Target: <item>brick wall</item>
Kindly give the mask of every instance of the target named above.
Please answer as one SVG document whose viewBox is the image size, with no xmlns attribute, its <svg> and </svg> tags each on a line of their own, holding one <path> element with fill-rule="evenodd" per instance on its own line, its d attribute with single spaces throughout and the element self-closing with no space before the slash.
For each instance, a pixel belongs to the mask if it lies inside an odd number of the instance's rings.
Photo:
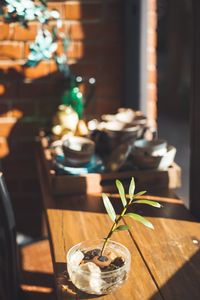
<svg viewBox="0 0 200 300">
<path fill-rule="evenodd" d="M 156 127 L 157 113 L 157 30 L 157 0 L 148 0 L 147 24 L 148 27 L 147 32 L 147 115 L 149 120 L 149 124 L 153 126 L 154 127 Z"/>
<path fill-rule="evenodd" d="M 17 24 L 4 24 L 0 19 L 0 154 L 9 190 L 11 194 L 16 214 L 18 229 L 37 235 L 40 229 L 41 217 L 40 191 L 37 179 L 36 165 L 34 158 L 34 138 L 40 126 L 50 121 L 60 100 L 61 88 L 61 78 L 53 61 L 44 61 L 34 68 L 24 68 L 23 65 L 28 53 L 28 46 L 35 36 L 39 25 L 35 22 L 30 23 L 28 31 Z M 56 8 L 60 11 L 63 21 L 63 30 L 71 37 L 71 43 L 67 54 L 71 68 L 74 74 L 95 77 L 97 82 L 94 100 L 87 112 L 114 112 L 120 105 L 122 88 L 121 83 L 121 36 L 122 25 L 121 20 L 121 1 L 115 0 L 86 0 L 84 1 L 49 1 L 49 8 Z M 30 225 L 38 223 L 38 228 Z"/>
<path fill-rule="evenodd" d="M 34 144 L 34 139 L 39 127 L 50 122 L 60 100 L 62 77 L 58 74 L 54 61 L 44 61 L 34 68 L 24 68 L 23 65 L 28 53 L 28 46 L 34 38 L 39 25 L 35 22 L 31 23 L 28 30 L 21 27 L 17 24 L 4 24 L 0 19 L 0 155 L 2 159 L 9 190 L 11 194 L 17 218 L 18 229 L 25 231 L 35 236 L 39 233 L 41 225 L 41 208 L 40 193 L 34 156 L 35 149 Z M 74 74 L 95 77 L 97 81 L 94 100 L 88 108 L 88 113 L 93 112 L 104 113 L 115 112 L 118 107 L 123 105 L 123 96 L 122 76 L 123 64 L 122 9 L 123 1 L 117 0 L 79 0 L 74 1 L 49 1 L 49 7 L 59 9 L 63 20 L 63 30 L 71 37 L 71 43 L 67 54 L 71 68 Z"/>
</svg>

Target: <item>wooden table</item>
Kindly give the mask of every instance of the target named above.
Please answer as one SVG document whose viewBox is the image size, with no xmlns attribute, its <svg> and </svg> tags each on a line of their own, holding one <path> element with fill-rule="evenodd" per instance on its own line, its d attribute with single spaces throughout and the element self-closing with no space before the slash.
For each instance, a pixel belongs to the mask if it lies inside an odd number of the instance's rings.
<svg viewBox="0 0 200 300">
<path fill-rule="evenodd" d="M 183 203 L 178 199 L 149 196 L 148 199 L 155 199 L 163 203 L 164 208 L 160 209 L 144 207 L 140 205 L 137 209 L 152 222 L 155 228 L 154 231 L 146 228 L 142 225 L 130 220 L 129 223 L 132 227 L 131 232 L 115 233 L 113 239 L 122 243 L 130 250 L 132 258 L 131 268 L 128 281 L 113 294 L 97 297 L 103 300 L 154 300 L 158 299 L 175 300 L 200 300 L 200 224 L 195 221 L 183 205 Z M 78 242 L 89 239 L 96 239 L 105 237 L 111 225 L 111 223 L 104 209 L 100 195 L 96 194 L 72 196 L 64 196 L 60 197 L 52 196 L 49 189 L 49 181 L 43 167 L 42 163 L 39 159 L 38 165 L 44 205 L 48 226 L 55 277 L 59 300 L 72 299 L 96 299 L 97 296 L 86 294 L 76 290 L 72 284 L 68 281 L 66 270 L 66 254 L 69 248 Z M 119 208 L 120 201 L 116 195 L 111 196 L 115 207 Z"/>
</svg>

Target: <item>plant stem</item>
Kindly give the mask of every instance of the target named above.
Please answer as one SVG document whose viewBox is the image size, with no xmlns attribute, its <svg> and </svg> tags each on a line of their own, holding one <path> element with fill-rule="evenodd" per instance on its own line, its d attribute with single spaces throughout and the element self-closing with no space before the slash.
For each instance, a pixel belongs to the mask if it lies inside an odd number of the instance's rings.
<svg viewBox="0 0 200 300">
<path fill-rule="evenodd" d="M 103 255 L 103 253 L 105 249 L 107 244 L 116 228 L 118 224 L 123 217 L 127 210 L 127 209 L 132 202 L 134 198 L 135 197 L 131 198 L 130 199 L 129 201 L 123 209 L 121 213 L 117 219 L 116 219 L 111 228 L 106 238 L 105 239 L 104 243 L 102 247 L 101 254 L 102 257 Z"/>
<path fill-rule="evenodd" d="M 99 256 L 102 256 L 106 246 L 113 232 L 117 225 L 117 224 L 118 223 L 114 222 L 106 238 L 105 239 L 101 252 L 101 255 Z"/>
</svg>

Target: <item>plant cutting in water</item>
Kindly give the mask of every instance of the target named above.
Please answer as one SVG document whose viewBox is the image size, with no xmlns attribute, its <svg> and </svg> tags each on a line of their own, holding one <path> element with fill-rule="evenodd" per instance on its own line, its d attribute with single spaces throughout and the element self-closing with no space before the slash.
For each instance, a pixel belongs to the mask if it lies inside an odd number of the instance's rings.
<svg viewBox="0 0 200 300">
<path fill-rule="evenodd" d="M 134 178 L 132 178 L 129 187 L 129 194 L 128 201 L 125 194 L 125 192 L 124 187 L 120 180 L 116 180 L 116 184 L 119 194 L 123 207 L 121 214 L 117 216 L 112 204 L 108 197 L 105 193 L 102 194 L 103 202 L 107 212 L 110 218 L 113 222 L 113 224 L 107 236 L 104 240 L 105 240 L 101 251 L 101 257 L 103 257 L 103 254 L 107 244 L 114 232 L 128 230 L 131 228 L 128 225 L 120 224 L 120 221 L 127 217 L 131 218 L 141 223 L 147 227 L 151 229 L 154 229 L 153 224 L 142 216 L 138 214 L 131 212 L 132 213 L 127 213 L 127 209 L 135 204 L 144 204 L 152 206 L 157 208 L 161 208 L 161 207 L 160 203 L 154 201 L 138 198 L 146 193 L 146 191 L 142 191 L 135 194 L 134 195 L 135 189 L 135 182 Z M 104 258 L 99 258 L 102 259 Z"/>
<path fill-rule="evenodd" d="M 131 259 L 129 250 L 121 244 L 110 240 L 114 232 L 128 230 L 131 228 L 127 225 L 122 223 L 122 220 L 128 217 L 133 219 L 141 223 L 150 229 L 154 228 L 151 222 L 146 219 L 142 216 L 133 212 L 126 212 L 134 207 L 134 204 L 144 204 L 159 208 L 162 206 L 157 202 L 140 198 L 146 193 L 146 191 L 142 191 L 135 194 L 135 183 L 134 178 L 132 178 L 129 186 L 128 198 L 126 196 L 123 184 L 118 180 L 116 180 L 116 184 L 123 207 L 121 213 L 117 215 L 113 206 L 107 195 L 103 193 L 102 196 L 104 205 L 109 216 L 113 223 L 106 237 L 102 240 L 86 241 L 74 246 L 68 251 L 67 258 L 68 270 L 70 278 L 77 288 L 90 294 L 96 294 L 100 295 L 109 293 L 115 290 L 115 289 L 126 281 L 130 267 L 130 263 Z"/>
</svg>

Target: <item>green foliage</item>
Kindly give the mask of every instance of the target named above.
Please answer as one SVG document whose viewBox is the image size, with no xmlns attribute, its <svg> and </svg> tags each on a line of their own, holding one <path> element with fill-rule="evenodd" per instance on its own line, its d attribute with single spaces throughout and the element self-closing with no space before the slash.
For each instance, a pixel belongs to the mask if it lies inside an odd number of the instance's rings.
<svg viewBox="0 0 200 300">
<path fill-rule="evenodd" d="M 127 200 L 126 200 L 124 188 L 122 184 L 119 180 L 116 180 L 116 184 L 120 197 L 121 200 L 124 207 L 127 205 Z"/>
<path fill-rule="evenodd" d="M 123 216 L 127 217 L 126 216 L 133 218 L 132 219 L 141 223 L 147 227 L 153 229 L 154 229 L 153 224 L 140 215 L 138 214 L 132 213 L 128 213 Z"/>
<path fill-rule="evenodd" d="M 139 196 L 141 196 L 145 194 L 147 192 L 145 191 L 140 191 L 142 192 L 137 192 L 139 193 L 135 194 L 135 198 Z"/>
<path fill-rule="evenodd" d="M 129 230 L 129 226 L 127 225 L 118 225 L 120 226 L 116 227 L 115 231 L 114 229 L 115 233 L 117 231 Z"/>
<path fill-rule="evenodd" d="M 142 204 L 146 204 L 157 208 L 161 208 L 161 207 L 160 203 L 154 201 L 146 200 L 137 200 L 132 203 L 133 204 L 137 203 Z"/>
<path fill-rule="evenodd" d="M 62 98 L 62 102 L 63 104 L 68 106 L 69 105 L 76 111 L 80 119 L 82 118 L 84 109 L 83 96 L 79 88 L 79 87 L 74 84 L 69 90 L 65 92 Z"/>
<path fill-rule="evenodd" d="M 112 221 L 115 222 L 116 218 L 116 214 L 114 209 L 107 195 L 103 193 L 102 196 L 104 205 L 109 216 Z"/>
<path fill-rule="evenodd" d="M 34 42 L 29 45 L 30 52 L 25 66 L 35 66 L 44 60 L 54 59 L 58 67 L 59 71 L 63 72 L 67 77 L 69 74 L 69 68 L 67 64 L 67 58 L 65 54 L 69 44 L 69 40 L 64 33 L 59 30 L 62 26 L 62 22 L 60 18 L 60 13 L 55 9 L 49 10 L 47 7 L 47 0 L 22 0 L 24 1 L 16 0 L 3 0 L 1 6 L 0 13 L 3 17 L 5 22 L 9 23 L 14 22 L 18 22 L 24 27 L 28 29 L 30 21 L 37 21 L 40 23 L 40 27 L 38 31 Z M 61 41 L 63 52 L 58 55 L 58 43 L 59 39 Z M 54 21 L 54 25 L 52 27 L 50 21 Z M 49 25 L 47 30 L 47 24 Z"/>
<path fill-rule="evenodd" d="M 145 226 L 151 229 L 154 229 L 153 224 L 142 216 L 138 214 L 132 212 L 130 213 L 126 213 L 128 208 L 132 208 L 133 203 L 134 204 L 143 204 L 152 206 L 157 208 L 161 208 L 161 206 L 158 202 L 142 199 L 138 199 L 138 197 L 140 197 L 146 193 L 146 191 L 142 191 L 135 194 L 134 195 L 135 189 L 135 182 L 134 178 L 132 178 L 129 187 L 129 200 L 126 199 L 125 191 L 122 183 L 118 180 L 116 180 L 116 184 L 123 207 L 121 214 L 117 216 L 113 206 L 107 195 L 103 193 L 102 196 L 104 205 L 108 214 L 110 218 L 113 222 L 113 224 L 107 236 L 104 240 L 105 240 L 102 248 L 101 255 L 103 255 L 103 252 L 109 240 L 114 232 L 119 231 L 129 230 L 130 228 L 128 225 L 120 224 L 120 221 L 125 218 L 123 217 L 128 217 L 136 221 L 141 223 Z"/>
<path fill-rule="evenodd" d="M 49 18 L 59 14 L 55 14 L 54 11 L 51 11 L 46 8 L 46 2 L 42 1 L 22 0 L 24 1 L 16 0 L 5 0 L 3 4 L 4 7 L 5 5 L 5 13 L 4 17 L 7 22 L 20 22 L 23 26 L 27 26 L 27 22 L 35 20 L 37 20 L 41 23 L 47 23 Z"/>
<path fill-rule="evenodd" d="M 132 178 L 130 183 L 129 190 L 129 194 L 130 200 L 133 200 L 134 196 L 135 186 L 135 182 L 134 178 Z"/>
</svg>

